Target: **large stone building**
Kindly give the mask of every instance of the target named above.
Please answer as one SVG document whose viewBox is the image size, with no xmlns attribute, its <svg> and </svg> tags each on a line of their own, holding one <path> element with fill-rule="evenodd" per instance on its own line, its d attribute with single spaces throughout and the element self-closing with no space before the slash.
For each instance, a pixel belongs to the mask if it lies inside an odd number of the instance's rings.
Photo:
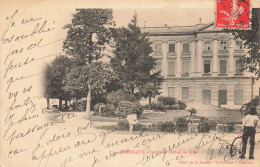
<svg viewBox="0 0 260 167">
<path fill-rule="evenodd" d="M 234 37 L 230 34 L 218 29 L 214 29 L 214 23 L 210 23 L 208 24 L 200 24 L 193 26 L 183 26 L 169 27 L 166 25 L 163 27 L 146 27 L 142 28 L 142 31 L 148 33 L 150 40 L 151 40 L 154 51 L 152 55 L 157 61 L 157 65 L 156 70 L 160 70 L 165 79 L 165 81 L 162 86 L 161 95 L 164 96 L 174 97 L 190 104 L 199 104 L 219 105 L 230 108 L 239 108 L 242 104 L 251 100 L 254 96 L 258 96 L 260 92 L 259 83 L 251 73 L 241 71 L 241 63 L 237 60 L 246 53 L 241 40 L 234 40 Z"/>
</svg>

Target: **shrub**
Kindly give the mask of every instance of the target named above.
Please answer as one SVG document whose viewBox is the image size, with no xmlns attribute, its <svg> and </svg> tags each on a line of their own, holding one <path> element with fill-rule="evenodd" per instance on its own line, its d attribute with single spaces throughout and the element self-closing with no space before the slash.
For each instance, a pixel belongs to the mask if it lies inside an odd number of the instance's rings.
<svg viewBox="0 0 260 167">
<path fill-rule="evenodd" d="M 148 130 L 146 128 L 142 126 L 143 125 L 138 123 L 135 125 L 133 125 L 133 131 L 139 131 Z"/>
<path fill-rule="evenodd" d="M 210 126 L 210 130 L 215 130 L 213 131 L 217 130 L 217 123 L 213 120 L 209 120 Z"/>
<path fill-rule="evenodd" d="M 114 105 L 116 107 L 118 107 L 120 102 L 123 101 L 138 102 L 138 101 L 134 95 L 123 90 L 120 90 L 112 92 L 107 95 L 107 103 Z"/>
<path fill-rule="evenodd" d="M 103 116 L 107 116 L 107 117 L 111 116 L 115 116 L 115 112 L 116 108 L 112 105 L 110 104 L 106 104 L 108 105 L 105 105 L 103 109 L 101 111 L 101 115 Z"/>
<path fill-rule="evenodd" d="M 226 126 L 226 132 L 234 132 L 235 130 L 235 124 L 233 123 L 228 123 Z"/>
<path fill-rule="evenodd" d="M 75 108 L 77 111 L 85 111 L 86 109 L 86 100 L 84 99 L 80 99 L 78 100 L 77 100 L 74 102 Z"/>
<path fill-rule="evenodd" d="M 137 114 L 137 118 L 140 118 L 143 112 L 143 108 L 139 103 L 134 109 L 134 113 Z"/>
<path fill-rule="evenodd" d="M 260 105 L 260 97 L 258 96 L 254 97 L 250 102 L 251 103 L 255 106 L 256 106 Z"/>
<path fill-rule="evenodd" d="M 158 127 L 157 129 L 162 132 L 176 133 L 175 132 L 176 128 L 174 122 L 166 121 L 168 122 L 159 122 L 157 123 Z"/>
<path fill-rule="evenodd" d="M 160 103 L 151 103 L 150 108 L 152 110 L 165 112 L 166 110 L 166 106 Z"/>
<path fill-rule="evenodd" d="M 118 128 L 116 129 L 121 130 L 129 130 L 129 125 L 128 121 L 124 120 L 120 121 L 118 123 Z"/>
<path fill-rule="evenodd" d="M 198 132 L 201 133 L 209 133 L 210 129 L 210 122 L 205 118 L 201 118 L 198 126 Z"/>
<path fill-rule="evenodd" d="M 173 105 L 166 109 L 171 110 L 178 110 L 179 108 L 178 104 L 175 104 Z"/>
<path fill-rule="evenodd" d="M 149 104 L 144 104 L 146 105 L 142 105 L 144 110 L 151 110 L 151 105 Z"/>
<path fill-rule="evenodd" d="M 122 116 L 124 119 L 127 115 L 132 114 L 137 114 L 138 119 L 141 115 L 143 111 L 143 107 L 138 103 L 134 103 L 129 101 L 121 101 L 119 104 L 118 109 L 119 107 L 119 116 Z"/>
<path fill-rule="evenodd" d="M 234 132 L 235 130 L 235 123 L 229 123 L 225 125 L 223 124 L 218 126 L 218 131 L 220 132 L 224 132 L 222 133 L 227 132 Z"/>
<path fill-rule="evenodd" d="M 188 121 L 184 118 L 186 117 L 178 117 L 176 123 L 176 131 L 179 132 L 179 133 L 188 131 Z"/>
<path fill-rule="evenodd" d="M 158 97 L 157 101 L 162 104 L 165 105 L 169 105 L 169 106 L 173 105 L 177 103 L 175 98 L 171 97 L 165 97 L 162 96 Z"/>
<path fill-rule="evenodd" d="M 185 110 L 187 106 L 186 103 L 182 102 L 183 101 L 178 101 L 179 110 Z"/>
</svg>

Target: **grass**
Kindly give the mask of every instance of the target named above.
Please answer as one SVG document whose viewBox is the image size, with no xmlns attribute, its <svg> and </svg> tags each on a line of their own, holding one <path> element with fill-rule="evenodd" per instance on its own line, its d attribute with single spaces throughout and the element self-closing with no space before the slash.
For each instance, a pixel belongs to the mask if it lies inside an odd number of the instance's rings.
<svg viewBox="0 0 260 167">
<path fill-rule="evenodd" d="M 165 112 L 158 112 L 144 113 L 142 114 L 140 119 L 138 119 L 139 123 L 154 123 L 161 122 L 172 121 L 177 119 L 177 117 L 188 116 L 189 112 L 185 110 L 169 110 Z M 241 123 L 242 121 L 242 116 L 239 111 L 240 110 L 231 110 L 227 109 L 223 110 L 220 108 L 221 109 L 217 109 L 214 111 L 206 111 L 208 110 L 198 112 L 197 115 L 200 116 L 199 112 L 208 113 L 206 116 L 208 118 L 215 121 L 215 122 L 219 124 L 223 124 L 232 122 L 237 123 Z M 117 122 L 121 120 L 123 120 L 122 119 L 115 117 L 94 116 L 92 116 L 91 119 L 92 121 L 107 122 Z M 76 112 L 82 113 L 85 111 L 68 111 L 70 112 L 50 113 L 49 118 L 50 119 L 55 116 L 67 113 Z M 203 116 L 205 115 L 204 113 Z"/>
</svg>

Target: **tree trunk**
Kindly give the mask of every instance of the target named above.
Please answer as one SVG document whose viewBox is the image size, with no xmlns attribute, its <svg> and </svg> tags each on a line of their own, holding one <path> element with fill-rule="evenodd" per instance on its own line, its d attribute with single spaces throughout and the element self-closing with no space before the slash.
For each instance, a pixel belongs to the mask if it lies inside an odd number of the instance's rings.
<svg viewBox="0 0 260 167">
<path fill-rule="evenodd" d="M 151 105 L 151 96 L 149 96 L 149 105 Z"/>
<path fill-rule="evenodd" d="M 62 110 L 62 99 L 60 97 L 59 102 L 59 110 Z"/>
<path fill-rule="evenodd" d="M 68 100 L 65 100 L 65 105 L 67 108 L 68 104 Z"/>
<path fill-rule="evenodd" d="M 134 94 L 134 90 L 135 88 L 136 87 L 132 86 L 131 86 L 130 90 L 131 88 L 131 93 Z"/>
<path fill-rule="evenodd" d="M 91 102 L 91 88 L 89 82 L 88 85 L 88 91 L 86 105 L 86 118 L 89 119 L 90 117 Z"/>
<path fill-rule="evenodd" d="M 50 101 L 49 97 L 46 98 L 47 104 L 47 109 L 50 110 Z"/>
</svg>

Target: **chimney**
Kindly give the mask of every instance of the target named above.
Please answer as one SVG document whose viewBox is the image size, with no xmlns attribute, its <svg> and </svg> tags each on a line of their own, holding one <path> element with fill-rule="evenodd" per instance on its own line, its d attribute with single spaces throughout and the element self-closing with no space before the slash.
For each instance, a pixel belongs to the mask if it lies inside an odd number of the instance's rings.
<svg viewBox="0 0 260 167">
<path fill-rule="evenodd" d="M 199 21 L 200 19 L 199 24 L 201 24 L 201 18 L 200 17 Z"/>
</svg>

